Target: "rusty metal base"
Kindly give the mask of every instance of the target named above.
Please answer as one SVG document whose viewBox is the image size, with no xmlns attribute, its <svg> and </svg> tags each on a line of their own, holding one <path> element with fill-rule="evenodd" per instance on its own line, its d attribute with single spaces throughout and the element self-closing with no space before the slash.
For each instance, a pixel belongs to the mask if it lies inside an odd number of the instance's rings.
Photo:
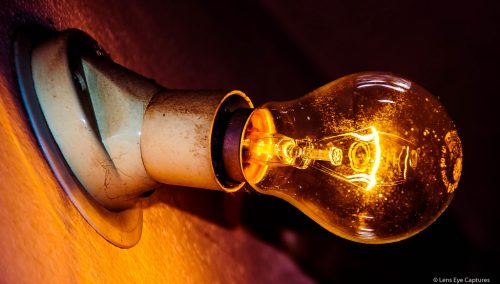
<svg viewBox="0 0 500 284">
<path fill-rule="evenodd" d="M 142 209 L 141 200 L 137 201 L 133 207 L 120 211 L 109 211 L 96 202 L 85 190 L 73 174 L 60 151 L 50 131 L 39 103 L 32 78 L 31 55 L 33 47 L 38 43 L 53 36 L 52 32 L 32 26 L 19 31 L 17 35 L 14 48 L 16 73 L 20 89 L 20 93 L 35 136 L 48 163 L 60 185 L 80 213 L 99 235 L 111 243 L 121 248 L 128 248 L 133 246 L 139 241 L 142 231 Z M 76 31 L 76 38 L 86 37 L 83 33 Z M 86 42 L 93 42 L 88 37 Z"/>
</svg>

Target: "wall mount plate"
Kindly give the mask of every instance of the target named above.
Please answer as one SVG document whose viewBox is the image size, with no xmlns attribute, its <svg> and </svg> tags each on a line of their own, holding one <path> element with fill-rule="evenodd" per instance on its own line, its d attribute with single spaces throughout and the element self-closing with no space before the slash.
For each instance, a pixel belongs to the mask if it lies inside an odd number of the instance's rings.
<svg viewBox="0 0 500 284">
<path fill-rule="evenodd" d="M 59 64 L 67 64 L 61 67 L 68 72 L 72 73 L 71 62 L 73 57 L 77 57 L 84 52 L 92 52 L 100 56 L 105 54 L 95 41 L 84 33 L 78 30 L 67 30 L 61 33 L 57 33 L 36 27 L 28 27 L 18 31 L 14 45 L 15 66 L 22 99 L 34 133 L 44 155 L 48 163 L 60 185 L 74 205 L 85 219 L 95 230 L 98 234 L 111 243 L 121 248 L 128 248 L 133 246 L 139 241 L 142 231 L 142 205 L 139 198 L 132 207 L 119 211 L 112 211 L 105 208 L 93 199 L 74 175 L 63 155 L 48 125 L 36 91 L 32 68 L 32 51 L 39 44 L 62 34 L 66 40 L 66 59 L 55 63 Z M 69 76 L 53 76 L 58 81 L 54 83 L 60 88 L 67 89 L 64 94 L 68 96 L 81 96 L 75 90 L 75 80 L 64 80 Z M 44 64 L 54 64 L 48 59 Z"/>
</svg>

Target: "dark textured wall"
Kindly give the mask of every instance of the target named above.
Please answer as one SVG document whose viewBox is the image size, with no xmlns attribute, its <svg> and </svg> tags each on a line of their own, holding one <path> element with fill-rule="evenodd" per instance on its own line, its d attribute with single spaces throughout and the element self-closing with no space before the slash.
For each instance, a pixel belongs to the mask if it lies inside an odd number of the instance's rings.
<svg viewBox="0 0 500 284">
<path fill-rule="evenodd" d="M 399 243 L 373 246 L 356 244 L 331 235 L 283 202 L 267 197 L 243 194 L 237 196 L 243 199 L 241 218 L 227 217 L 217 209 L 219 205 L 236 206 L 238 198 L 226 198 L 218 193 L 178 189 L 154 194 L 153 199 L 181 211 L 198 217 L 217 227 L 226 222 L 235 223 L 244 232 L 290 256 L 306 274 L 319 281 L 347 283 L 362 280 L 402 283 L 417 279 L 421 283 L 432 283 L 433 277 L 483 277 L 499 280 L 495 272 L 500 263 L 498 200 L 500 196 L 498 182 L 498 105 L 495 101 L 498 91 L 499 10 L 496 1 L 292 1 L 186 1 L 67 1 L 9 2 L 0 11 L 0 70 L 4 77 L 2 93 L 4 104 L 16 105 L 10 58 L 11 34 L 22 23 L 37 23 L 57 29 L 72 27 L 80 28 L 95 37 L 116 61 L 149 77 L 170 88 L 206 88 L 243 89 L 258 104 L 270 100 L 279 100 L 295 98 L 345 74 L 368 70 L 390 71 L 417 82 L 439 97 L 456 123 L 464 146 L 464 164 L 462 178 L 455 198 L 450 207 L 437 222 L 415 237 Z M 256 261 L 249 260 L 245 265 L 262 265 Z M 267 262 L 267 266 L 286 265 Z M 200 198 L 212 205 L 200 204 Z M 250 278 L 251 272 L 239 276 Z"/>
</svg>

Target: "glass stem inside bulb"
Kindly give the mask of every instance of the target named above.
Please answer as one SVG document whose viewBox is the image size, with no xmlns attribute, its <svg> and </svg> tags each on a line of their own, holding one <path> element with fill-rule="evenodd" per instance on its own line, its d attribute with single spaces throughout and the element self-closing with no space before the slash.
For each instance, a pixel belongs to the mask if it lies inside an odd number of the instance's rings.
<svg viewBox="0 0 500 284">
<path fill-rule="evenodd" d="M 259 133 L 257 135 L 262 137 L 254 140 L 247 139 L 243 141 L 243 146 L 250 150 L 250 156 L 254 158 L 256 162 L 268 164 L 275 166 L 292 166 L 301 169 L 306 169 L 315 161 L 326 161 L 335 166 L 339 166 L 342 162 L 343 153 L 341 149 L 332 145 L 324 149 L 315 148 L 315 141 L 309 138 L 301 139 L 295 139 L 279 134 Z"/>
<path fill-rule="evenodd" d="M 277 133 L 252 133 L 248 139 L 243 140 L 243 145 L 248 158 L 252 162 L 272 167 L 281 166 L 290 166 L 299 169 L 305 169 L 312 167 L 329 175 L 357 185 L 369 191 L 376 183 L 376 175 L 380 162 L 381 157 L 378 132 L 372 127 L 359 132 L 366 132 L 365 134 L 357 133 L 351 133 L 319 139 L 312 139 L 308 137 L 301 139 L 296 139 Z M 349 170 L 352 174 L 346 174 Z"/>
<path fill-rule="evenodd" d="M 372 126 L 354 131 L 332 136 L 317 138 L 306 137 L 302 138 L 293 138 L 276 132 L 273 127 L 263 128 L 250 126 L 242 142 L 245 163 L 244 170 L 253 180 L 262 178 L 270 167 L 291 167 L 303 170 L 310 168 L 320 171 L 325 174 L 349 183 L 368 191 L 377 185 L 382 186 L 387 186 L 400 183 L 407 179 L 408 173 L 416 167 L 418 155 L 412 143 L 395 135 L 378 131 L 375 126 Z M 257 114 L 257 125 L 262 125 L 261 118 L 262 114 Z M 265 117 L 269 113 L 262 110 L 257 110 L 263 112 Z"/>
</svg>

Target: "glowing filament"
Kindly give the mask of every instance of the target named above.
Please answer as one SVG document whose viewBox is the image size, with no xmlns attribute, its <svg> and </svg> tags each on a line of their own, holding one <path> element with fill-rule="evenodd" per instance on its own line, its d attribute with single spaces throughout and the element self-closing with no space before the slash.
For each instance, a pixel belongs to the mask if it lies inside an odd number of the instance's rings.
<svg viewBox="0 0 500 284">
<path fill-rule="evenodd" d="M 300 169 L 313 168 L 333 177 L 349 183 L 364 190 L 369 191 L 376 186 L 388 186 L 402 183 L 408 176 L 410 169 L 415 169 L 417 162 L 417 152 L 411 149 L 412 143 L 395 135 L 378 131 L 375 126 L 370 127 L 347 133 L 315 140 L 309 138 L 295 139 L 276 133 L 253 133 L 252 138 L 243 141 L 250 161 L 255 164 L 261 164 L 260 171 L 267 171 L 269 166 L 275 167 L 280 166 L 290 166 Z M 265 173 L 261 172 L 255 176 L 263 177 Z"/>
</svg>

